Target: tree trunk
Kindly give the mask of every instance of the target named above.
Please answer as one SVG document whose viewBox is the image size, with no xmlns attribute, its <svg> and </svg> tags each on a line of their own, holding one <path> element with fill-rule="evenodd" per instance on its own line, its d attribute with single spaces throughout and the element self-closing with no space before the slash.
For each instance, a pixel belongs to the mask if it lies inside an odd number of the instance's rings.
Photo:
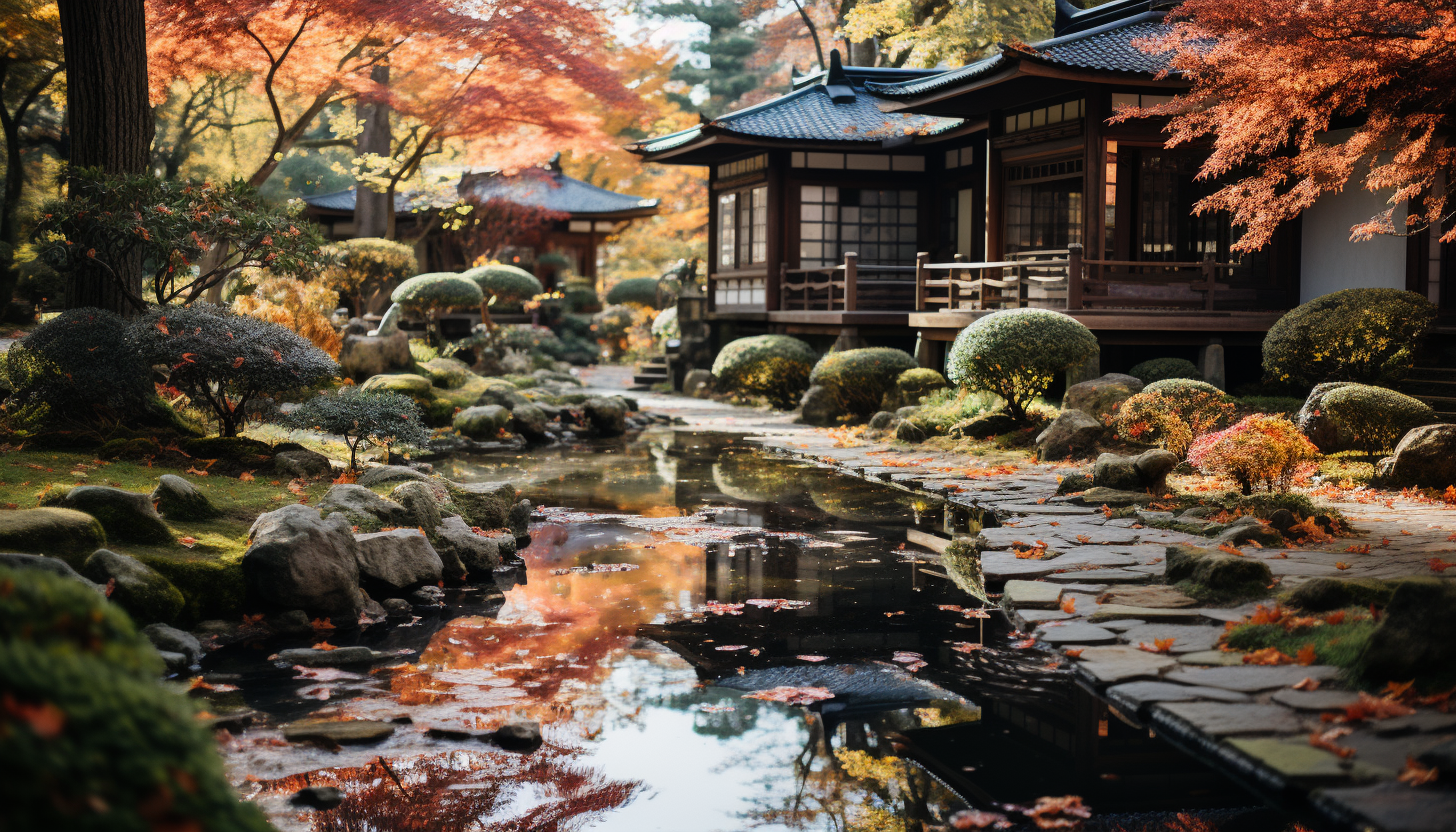
<svg viewBox="0 0 1456 832">
<path fill-rule="evenodd" d="M 361 99 L 356 106 L 357 117 L 363 122 L 363 129 L 357 140 L 357 154 L 362 157 L 372 154 L 389 158 L 392 152 L 392 140 L 390 128 L 390 107 L 385 103 L 367 103 Z M 391 194 L 375 192 L 362 181 L 356 183 L 355 237 L 385 238 L 389 231 L 392 199 Z M 389 71 L 388 65 L 378 65 L 371 70 L 371 80 L 382 85 L 388 85 Z"/>
<path fill-rule="evenodd" d="M 71 164 L 77 167 L 98 167 L 111 174 L 145 174 L 155 125 L 148 97 L 146 39 L 144 0 L 58 0 L 67 72 L 67 112 L 71 142 Z M 139 255 L 129 261 L 111 264 L 116 273 L 114 277 L 99 265 L 77 269 L 71 276 L 67 305 L 71 308 L 94 306 L 131 316 L 140 312 L 127 299 L 118 282 L 141 295 L 142 265 Z"/>
<path fill-rule="evenodd" d="M 5 113 L 0 113 L 6 147 L 6 171 L 3 203 L 0 207 L 0 308 L 8 303 L 12 298 L 19 277 L 14 258 L 16 249 L 20 243 L 20 224 L 17 216 L 21 201 L 24 173 L 19 142 L 18 124 Z"/>
</svg>

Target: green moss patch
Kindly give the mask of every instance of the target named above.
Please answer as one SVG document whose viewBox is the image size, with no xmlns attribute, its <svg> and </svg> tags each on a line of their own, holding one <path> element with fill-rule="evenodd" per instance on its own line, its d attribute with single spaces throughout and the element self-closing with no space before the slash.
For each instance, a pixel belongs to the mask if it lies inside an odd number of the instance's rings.
<svg viewBox="0 0 1456 832">
<path fill-rule="evenodd" d="M 1366 608 L 1355 607 L 1319 617 L 1310 616 L 1287 618 L 1278 623 L 1245 623 L 1234 628 L 1225 635 L 1225 643 L 1231 648 L 1248 652 L 1273 648 L 1291 657 L 1297 657 L 1308 648 L 1313 650 L 1314 663 L 1354 670 L 1367 643 L 1378 626 Z"/>
</svg>

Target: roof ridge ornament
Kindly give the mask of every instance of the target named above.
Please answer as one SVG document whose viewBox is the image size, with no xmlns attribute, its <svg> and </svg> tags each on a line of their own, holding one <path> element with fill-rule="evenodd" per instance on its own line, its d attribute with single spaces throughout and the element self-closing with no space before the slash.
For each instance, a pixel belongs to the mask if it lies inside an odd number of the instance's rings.
<svg viewBox="0 0 1456 832">
<path fill-rule="evenodd" d="M 830 53 L 830 64 L 824 78 L 823 85 L 832 102 L 836 104 L 847 103 L 852 103 L 856 97 L 852 84 L 844 70 L 838 49 L 832 49 Z"/>
</svg>

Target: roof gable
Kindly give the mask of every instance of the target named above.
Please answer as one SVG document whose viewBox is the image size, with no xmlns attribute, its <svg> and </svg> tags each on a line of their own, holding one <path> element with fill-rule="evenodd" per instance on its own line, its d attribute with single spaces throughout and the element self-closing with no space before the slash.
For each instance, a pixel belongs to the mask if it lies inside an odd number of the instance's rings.
<svg viewBox="0 0 1456 832">
<path fill-rule="evenodd" d="M 465 174 L 458 188 L 461 195 L 482 202 L 498 198 L 518 205 L 574 215 L 634 214 L 643 215 L 656 213 L 658 200 L 617 193 L 568 176 L 556 169 L 535 167 L 512 174 L 493 173 Z"/>
</svg>

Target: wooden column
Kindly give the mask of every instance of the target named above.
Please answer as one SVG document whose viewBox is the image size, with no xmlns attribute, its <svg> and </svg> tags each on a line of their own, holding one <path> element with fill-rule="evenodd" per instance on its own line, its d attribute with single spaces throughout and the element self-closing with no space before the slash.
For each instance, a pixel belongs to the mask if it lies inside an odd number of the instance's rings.
<svg viewBox="0 0 1456 832">
<path fill-rule="evenodd" d="M 1212 311 L 1214 307 L 1214 297 L 1216 290 L 1217 270 L 1215 266 L 1214 254 L 1205 252 L 1200 268 L 1204 283 L 1204 292 L 1205 296 L 1204 305 L 1205 311 Z"/>
<path fill-rule="evenodd" d="M 924 311 L 926 291 L 925 282 L 927 276 L 925 267 L 929 259 L 929 252 L 918 252 L 916 257 L 915 276 L 916 285 L 915 292 L 915 311 Z"/>
<path fill-rule="evenodd" d="M 857 310 L 857 273 L 858 253 L 846 251 L 844 265 L 845 294 L 844 301 L 844 310 L 850 312 Z"/>
<path fill-rule="evenodd" d="M 1082 244 L 1069 244 L 1068 286 L 1067 307 L 1069 311 L 1082 309 L 1083 279 L 1084 272 L 1083 255 L 1084 250 Z"/>
</svg>

